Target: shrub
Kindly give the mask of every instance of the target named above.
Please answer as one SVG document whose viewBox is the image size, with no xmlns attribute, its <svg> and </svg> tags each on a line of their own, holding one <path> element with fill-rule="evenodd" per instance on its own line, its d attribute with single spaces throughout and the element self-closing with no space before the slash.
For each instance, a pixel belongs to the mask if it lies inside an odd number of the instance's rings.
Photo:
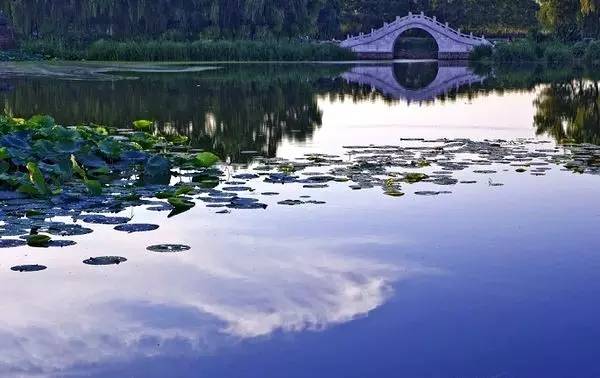
<svg viewBox="0 0 600 378">
<path fill-rule="evenodd" d="M 479 45 L 481 46 L 476 46 L 470 55 L 470 59 L 478 61 L 483 60 L 489 58 L 491 58 L 493 54 L 493 48 L 492 46 L 484 45 Z"/>
<path fill-rule="evenodd" d="M 534 61 L 538 60 L 538 56 L 536 55 L 535 48 L 531 42 L 524 40 L 511 43 L 501 43 L 497 45 L 494 55 L 495 60 L 502 62 L 519 62 Z"/>
<path fill-rule="evenodd" d="M 545 50 L 543 55 L 546 62 L 550 65 L 563 65 L 572 62 L 573 56 L 572 51 L 565 45 L 558 43 L 554 43 L 548 45 Z"/>
<path fill-rule="evenodd" d="M 585 55 L 585 61 L 589 64 L 596 66 L 600 66 L 600 41 L 592 41 L 587 47 Z"/>
<path fill-rule="evenodd" d="M 574 57 L 578 59 L 582 59 L 585 55 L 588 45 L 587 43 L 583 41 L 579 41 L 574 44 L 571 50 Z"/>
</svg>

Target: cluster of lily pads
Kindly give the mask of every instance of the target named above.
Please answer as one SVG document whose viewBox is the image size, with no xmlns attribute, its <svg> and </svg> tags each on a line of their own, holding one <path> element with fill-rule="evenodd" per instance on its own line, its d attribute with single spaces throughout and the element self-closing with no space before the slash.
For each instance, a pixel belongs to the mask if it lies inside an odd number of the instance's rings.
<svg viewBox="0 0 600 378">
<path fill-rule="evenodd" d="M 196 151 L 186 146 L 187 138 L 177 135 L 161 135 L 154 131 L 154 122 L 142 120 L 134 122 L 131 130 L 121 131 L 96 125 L 83 125 L 67 127 L 59 125 L 49 116 L 36 116 L 27 120 L 0 115 L 0 247 L 16 247 L 26 244 L 33 247 L 67 246 L 77 244 L 73 241 L 52 240 L 51 235 L 68 236 L 92 233 L 91 229 L 76 224 L 48 220 L 57 217 L 69 217 L 89 223 L 119 223 L 117 230 L 130 232 L 134 229 L 124 226 L 130 219 L 119 217 L 108 217 L 92 213 L 118 212 L 132 206 L 143 204 L 142 197 L 154 197 L 157 192 L 169 187 L 175 166 L 206 173 L 210 177 L 212 166 L 219 161 L 218 157 L 210 152 Z M 178 196 L 184 192 L 181 188 L 174 191 L 166 198 L 175 214 L 190 208 L 189 204 Z M 137 230 L 146 230 L 158 228 L 153 226 L 138 226 Z M 20 239 L 8 238 L 18 235 Z"/>
<path fill-rule="evenodd" d="M 117 232 L 147 232 L 159 229 L 158 225 L 131 222 L 131 218 L 113 215 L 130 208 L 143 206 L 150 211 L 167 212 L 169 218 L 186 212 L 200 203 L 220 214 L 228 214 L 235 210 L 262 210 L 268 207 L 266 199 L 281 196 L 276 190 L 257 190 L 267 185 L 297 185 L 301 187 L 298 198 L 281 198 L 276 203 L 281 206 L 322 205 L 324 201 L 316 200 L 301 191 L 322 189 L 332 185 L 347 186 L 352 190 L 380 188 L 386 196 L 403 197 L 411 186 L 410 193 L 421 196 L 451 194 L 450 186 L 476 184 L 483 175 L 491 187 L 503 186 L 493 178 L 499 170 L 539 176 L 556 167 L 576 173 L 600 174 L 600 147 L 593 145 L 549 145 L 548 141 L 530 140 L 503 141 L 474 141 L 467 139 L 402 139 L 398 145 L 346 146 L 344 155 L 308 154 L 293 160 L 256 156 L 253 163 L 243 169 L 236 169 L 224 163 L 213 153 L 193 149 L 184 136 L 159 134 L 151 121 L 136 121 L 129 130 L 117 130 L 95 125 L 59 126 L 50 117 L 40 116 L 25 120 L 4 116 L 0 121 L 0 248 L 24 246 L 39 247 L 63 247 L 75 245 L 75 241 L 52 238 L 91 234 L 94 230 L 79 223 L 112 225 Z M 89 258 L 84 263 L 91 265 L 121 264 L 127 260 L 117 255 Z M 180 245 L 160 245 L 148 247 L 150 251 L 167 253 L 188 251 L 191 247 Z M 12 267 L 16 271 L 36 271 L 45 269 L 41 264 Z M 457 178 L 454 173 L 464 171 L 473 176 Z M 428 185 L 425 191 L 420 185 Z"/>
</svg>

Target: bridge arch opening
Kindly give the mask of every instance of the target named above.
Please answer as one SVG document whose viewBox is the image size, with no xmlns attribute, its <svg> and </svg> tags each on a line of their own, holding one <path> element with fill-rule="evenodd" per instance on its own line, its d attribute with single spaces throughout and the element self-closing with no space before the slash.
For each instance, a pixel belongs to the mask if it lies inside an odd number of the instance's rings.
<svg viewBox="0 0 600 378">
<path fill-rule="evenodd" d="M 418 28 L 410 28 L 398 35 L 394 43 L 393 53 L 394 59 L 437 59 L 438 57 L 439 47 L 437 41 L 429 32 L 424 29 Z"/>
<path fill-rule="evenodd" d="M 430 84 L 434 82 L 437 77 L 439 70 L 439 65 L 437 61 L 429 61 L 427 62 L 411 62 L 395 63 L 393 66 L 393 75 L 397 83 L 406 90 L 416 91 L 427 88 Z"/>
</svg>

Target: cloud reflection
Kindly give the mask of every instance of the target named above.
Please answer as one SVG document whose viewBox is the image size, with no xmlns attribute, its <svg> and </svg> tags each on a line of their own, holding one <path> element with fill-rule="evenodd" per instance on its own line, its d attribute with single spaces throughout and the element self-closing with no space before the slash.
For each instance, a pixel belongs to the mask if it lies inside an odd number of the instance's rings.
<svg viewBox="0 0 600 378">
<path fill-rule="evenodd" d="M 161 355 L 209 354 L 224 346 L 244 339 L 267 336 L 277 331 L 292 332 L 319 330 L 363 316 L 383 304 L 391 294 L 391 285 L 394 281 L 422 271 L 417 267 L 398 267 L 365 258 L 352 257 L 321 250 L 299 253 L 292 251 L 273 253 L 273 246 L 271 241 L 264 246 L 253 246 L 258 250 L 272 250 L 250 254 L 215 252 L 177 255 L 165 264 L 164 256 L 146 256 L 113 269 L 81 271 L 80 267 L 72 266 L 51 270 L 46 275 L 28 276 L 28 281 L 10 280 L 0 291 L 6 305 L 0 320 L 0 374 L 19 375 L 55 374 L 80 365 L 111 363 Z"/>
</svg>

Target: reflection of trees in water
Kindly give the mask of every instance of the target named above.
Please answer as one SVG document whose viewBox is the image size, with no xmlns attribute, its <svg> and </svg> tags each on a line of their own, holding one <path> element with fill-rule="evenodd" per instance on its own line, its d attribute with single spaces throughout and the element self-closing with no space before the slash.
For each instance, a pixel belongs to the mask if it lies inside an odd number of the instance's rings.
<svg viewBox="0 0 600 378">
<path fill-rule="evenodd" d="M 438 74 L 438 61 L 432 62 L 413 63 L 401 64 L 394 64 L 393 68 L 394 76 L 398 83 L 403 87 L 410 90 L 416 90 L 423 89 L 430 85 L 436 78 Z"/>
<path fill-rule="evenodd" d="M 165 132 L 176 131 L 191 138 L 195 146 L 213 150 L 236 161 L 242 161 L 241 150 L 256 150 L 268 156 L 275 156 L 278 144 L 285 138 L 300 141 L 310 139 L 315 129 L 321 125 L 322 115 L 317 102 L 318 95 L 334 100 L 348 100 L 356 102 L 382 100 L 392 104 L 403 100 L 386 97 L 370 86 L 347 82 L 339 76 L 349 66 L 315 65 L 231 65 L 219 70 L 190 74 L 158 74 L 144 75 L 135 80 L 95 81 L 71 81 L 43 78 L 29 78 L 7 79 L 2 81 L 0 96 L 5 113 L 26 117 L 36 114 L 51 114 L 62 124 L 87 123 L 91 122 L 117 127 L 126 127 L 134 120 L 142 118 L 156 120 Z M 494 72 L 481 72 L 491 77 L 483 83 L 453 89 L 431 101 L 452 102 L 466 98 L 470 99 L 493 93 L 533 90 L 541 84 L 545 85 L 535 103 L 538 113 L 534 121 L 539 133 L 546 133 L 560 140 L 568 138 L 578 141 L 600 143 L 600 123 L 598 88 L 594 81 L 580 81 L 580 77 L 594 78 L 593 74 L 569 69 L 553 70 L 537 68 L 495 68 Z M 413 84 L 415 88 L 427 85 L 436 63 L 395 66 L 395 77 Z"/>
<path fill-rule="evenodd" d="M 331 74 L 331 69 L 317 70 L 311 68 L 288 70 L 265 68 L 244 68 L 234 67 L 221 70 L 190 75 L 148 75 L 136 80 L 96 81 L 70 81 L 31 78 L 9 80 L 16 89 L 0 95 L 6 113 L 26 117 L 36 114 L 52 114 L 60 123 L 71 124 L 92 122 L 117 127 L 127 127 L 133 120 L 145 118 L 158 121 L 161 128 L 166 131 L 176 131 L 191 138 L 195 146 L 209 148 L 238 160 L 242 150 L 255 150 L 274 157 L 278 145 L 284 137 L 301 142 L 311 137 L 314 130 L 321 125 L 322 114 L 318 107 L 313 84 L 322 75 Z"/>
<path fill-rule="evenodd" d="M 600 144 L 600 94 L 598 81 L 574 80 L 567 83 L 551 84 L 542 89 L 534 103 L 537 110 L 534 121 L 538 134 L 547 134 L 559 141 L 573 141 L 579 143 L 587 143 Z"/>
</svg>

